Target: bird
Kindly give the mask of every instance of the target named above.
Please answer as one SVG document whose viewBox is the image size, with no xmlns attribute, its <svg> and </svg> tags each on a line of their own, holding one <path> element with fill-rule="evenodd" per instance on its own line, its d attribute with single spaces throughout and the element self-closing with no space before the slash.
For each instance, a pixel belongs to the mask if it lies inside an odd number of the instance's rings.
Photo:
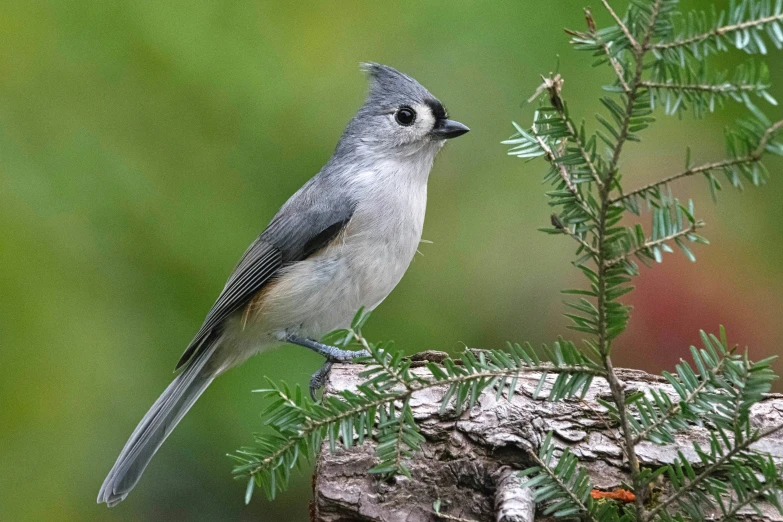
<svg viewBox="0 0 783 522">
<path fill-rule="evenodd" d="M 287 200 L 255 241 L 246 250 L 175 369 L 179 372 L 135 428 L 100 488 L 97 501 L 114 507 L 128 496 L 169 434 L 216 377 L 265 349 L 285 343 L 302 346 L 323 355 L 326 363 L 313 375 L 310 384 L 311 394 L 324 383 L 332 364 L 370 355 L 365 351 L 342 350 L 319 341 L 327 332 L 348 327 L 359 309 L 373 310 L 391 293 L 409 267 L 420 243 L 425 216 L 428 178 L 436 156 L 446 141 L 469 132 L 469 127 L 450 119 L 442 103 L 417 81 L 394 68 L 376 63 L 363 63 L 362 67 L 369 80 L 369 92 L 363 104 L 346 126 L 333 153 L 322 169 Z"/>
</svg>

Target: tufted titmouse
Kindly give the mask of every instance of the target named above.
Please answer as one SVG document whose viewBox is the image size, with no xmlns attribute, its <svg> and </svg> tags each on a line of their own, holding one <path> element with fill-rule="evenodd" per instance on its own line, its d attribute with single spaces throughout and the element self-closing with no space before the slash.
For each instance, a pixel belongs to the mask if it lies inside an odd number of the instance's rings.
<svg viewBox="0 0 783 522">
<path fill-rule="evenodd" d="M 420 242 L 426 207 L 427 181 L 434 159 L 446 140 L 469 132 L 465 125 L 449 119 L 442 104 L 414 79 L 390 67 L 371 63 L 363 65 L 371 80 L 367 100 L 346 127 L 334 153 L 325 166 L 284 204 L 266 229 L 245 252 L 198 332 L 178 362 L 179 374 L 148 411 L 130 437 L 99 491 L 98 502 L 114 506 L 128 495 L 167 436 L 216 376 L 264 349 L 285 342 L 306 347 L 326 356 L 326 363 L 311 379 L 311 391 L 322 383 L 332 363 L 368 354 L 341 350 L 315 341 L 332 330 L 347 327 L 359 308 L 374 309 L 397 285 L 410 263 Z"/>
</svg>

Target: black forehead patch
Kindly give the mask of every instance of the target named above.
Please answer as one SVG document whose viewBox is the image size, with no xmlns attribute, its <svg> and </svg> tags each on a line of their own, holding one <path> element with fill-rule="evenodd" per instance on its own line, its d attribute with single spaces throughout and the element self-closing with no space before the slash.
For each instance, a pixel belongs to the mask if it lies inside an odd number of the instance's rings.
<svg viewBox="0 0 783 522">
<path fill-rule="evenodd" d="M 432 113 L 436 120 L 444 120 L 448 118 L 447 112 L 444 106 L 437 99 L 429 98 L 423 101 L 430 109 Z"/>
</svg>

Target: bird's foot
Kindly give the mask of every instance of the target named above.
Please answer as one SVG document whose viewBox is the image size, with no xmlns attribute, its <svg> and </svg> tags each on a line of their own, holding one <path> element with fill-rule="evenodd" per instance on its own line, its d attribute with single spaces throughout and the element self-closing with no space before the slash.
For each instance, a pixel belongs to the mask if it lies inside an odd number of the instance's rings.
<svg viewBox="0 0 783 522">
<path fill-rule="evenodd" d="M 328 360 L 310 377 L 309 388 L 310 395 L 313 401 L 317 401 L 317 392 L 325 385 L 332 367 L 334 363 Z"/>
<path fill-rule="evenodd" d="M 310 339 L 291 334 L 286 337 L 287 342 L 307 348 L 323 356 L 326 360 L 322 367 L 311 376 L 309 387 L 311 397 L 316 400 L 316 392 L 325 385 L 332 367 L 334 363 L 341 362 L 350 362 L 355 359 L 367 357 L 371 355 L 369 351 L 365 350 L 353 351 L 349 350 L 345 350 Z"/>
<path fill-rule="evenodd" d="M 356 358 L 369 357 L 370 353 L 366 350 L 355 351 L 345 350 L 307 338 L 292 334 L 289 334 L 285 340 L 290 343 L 307 348 L 321 355 L 329 361 L 336 362 L 349 362 Z"/>
</svg>

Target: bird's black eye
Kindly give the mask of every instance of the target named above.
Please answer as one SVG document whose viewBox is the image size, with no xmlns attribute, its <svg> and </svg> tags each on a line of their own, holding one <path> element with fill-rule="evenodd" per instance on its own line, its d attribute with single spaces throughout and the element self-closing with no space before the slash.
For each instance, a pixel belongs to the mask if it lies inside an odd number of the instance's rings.
<svg viewBox="0 0 783 522">
<path fill-rule="evenodd" d="M 396 111 L 395 115 L 395 119 L 397 123 L 403 126 L 408 126 L 412 125 L 415 121 L 416 117 L 416 112 L 412 108 L 408 107 L 402 107 Z"/>
</svg>

